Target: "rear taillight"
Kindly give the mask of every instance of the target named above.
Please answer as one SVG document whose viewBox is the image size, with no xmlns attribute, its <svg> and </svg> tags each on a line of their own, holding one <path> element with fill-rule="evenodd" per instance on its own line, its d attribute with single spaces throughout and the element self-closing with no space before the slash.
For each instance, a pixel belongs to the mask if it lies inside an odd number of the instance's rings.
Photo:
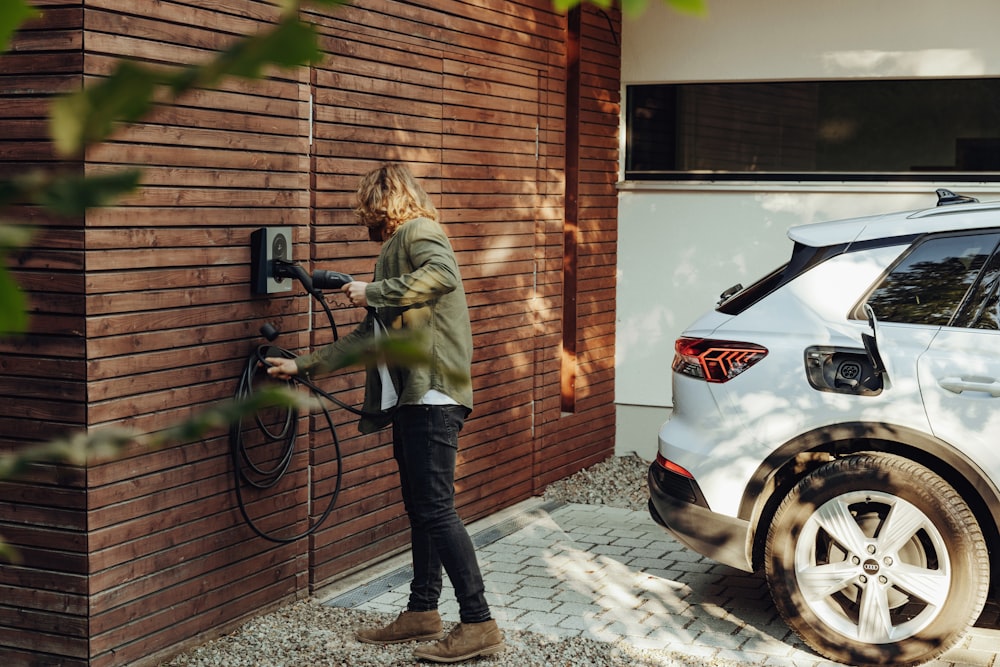
<svg viewBox="0 0 1000 667">
<path fill-rule="evenodd" d="M 688 479 L 693 479 L 693 475 L 687 470 L 681 466 L 667 459 L 661 454 L 657 452 L 656 463 L 669 472 L 680 475 Z"/>
<path fill-rule="evenodd" d="M 768 352 L 766 348 L 755 344 L 733 341 L 681 337 L 675 342 L 675 356 L 672 367 L 675 372 L 691 377 L 719 383 L 725 382 L 737 376 L 765 357 Z"/>
</svg>

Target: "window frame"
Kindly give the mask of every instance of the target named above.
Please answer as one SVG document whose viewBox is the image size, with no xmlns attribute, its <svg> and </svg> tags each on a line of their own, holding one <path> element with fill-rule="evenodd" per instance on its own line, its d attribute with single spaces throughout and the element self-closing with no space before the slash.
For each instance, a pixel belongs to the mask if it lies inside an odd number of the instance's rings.
<svg viewBox="0 0 1000 667">
<path fill-rule="evenodd" d="M 875 309 L 875 314 L 878 321 L 904 326 L 966 328 L 955 324 L 969 304 L 970 295 L 974 293 L 983 277 L 983 272 L 1000 252 L 1000 228 L 983 228 L 958 231 L 926 234 L 915 240 L 911 244 L 869 287 L 850 311 L 849 319 L 858 320 L 866 320 L 865 307 L 873 296 L 897 270 L 904 263 L 922 246 L 940 239 L 953 239 L 962 237 L 991 235 L 997 237 L 997 241 L 981 266 L 976 270 L 976 274 L 955 306 L 947 322 L 937 323 L 906 321 L 886 319 Z"/>
<path fill-rule="evenodd" d="M 903 171 L 880 170 L 868 171 L 790 170 L 760 171 L 695 170 L 636 169 L 632 167 L 635 142 L 640 140 L 633 127 L 634 94 L 637 89 L 661 86 L 675 89 L 671 94 L 674 104 L 678 104 L 676 89 L 705 85 L 736 85 L 755 84 L 782 85 L 860 83 L 901 82 L 905 83 L 936 82 L 992 82 L 1000 96 L 1000 76 L 981 76 L 979 77 L 906 79 L 902 78 L 842 79 L 825 79 L 781 81 L 679 82 L 654 84 L 644 83 L 626 84 L 623 115 L 624 131 L 622 174 L 625 182 L 689 182 L 693 181 L 722 182 L 826 182 L 937 182 L 941 181 L 987 183 L 1000 182 L 1000 165 L 994 170 L 971 171 L 945 168 Z M 666 121 L 678 125 L 680 113 L 676 107 L 667 114 Z M 996 138 L 989 136 L 980 139 L 1000 143 L 1000 126 Z M 675 144 L 670 153 L 675 163 L 681 159 L 675 156 L 679 150 Z M 673 135 L 675 143 L 679 140 L 676 130 Z"/>
</svg>

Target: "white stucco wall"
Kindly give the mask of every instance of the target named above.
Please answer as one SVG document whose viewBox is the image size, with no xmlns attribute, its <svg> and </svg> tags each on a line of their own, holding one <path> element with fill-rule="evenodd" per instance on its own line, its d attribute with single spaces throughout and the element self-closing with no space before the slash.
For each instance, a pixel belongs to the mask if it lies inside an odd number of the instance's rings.
<svg viewBox="0 0 1000 667">
<path fill-rule="evenodd" d="M 618 406 L 617 453 L 635 452 L 650 460 L 655 455 L 656 425 L 668 416 L 671 404 L 670 373 L 674 341 L 688 323 L 716 304 L 719 293 L 736 282 L 746 284 L 786 260 L 792 246 L 785 233 L 790 225 L 889 211 L 934 206 L 936 187 L 945 187 L 986 200 L 1000 199 L 1000 183 L 941 183 L 803 183 L 621 182 L 619 219 L 616 399 Z M 628 84 L 866 77 L 955 77 L 1000 75 L 1000 45 L 995 28 L 1000 22 L 1000 3 L 995 0 L 841 0 L 833 4 L 798 0 L 709 0 L 707 17 L 686 17 L 653 0 L 642 16 L 624 19 L 622 34 L 623 90 Z"/>
<path fill-rule="evenodd" d="M 890 76 L 899 77 L 978 76 L 1000 72 L 1000 50 L 997 46 L 996 29 L 1000 6 L 995 0 L 842 0 L 833 3 L 814 0 L 707 0 L 708 16 L 697 17 L 676 13 L 657 0 L 651 0 L 647 10 L 638 17 L 625 17 L 622 33 L 622 76 L 625 83 L 661 83 L 668 82 L 800 79 Z"/>
</svg>

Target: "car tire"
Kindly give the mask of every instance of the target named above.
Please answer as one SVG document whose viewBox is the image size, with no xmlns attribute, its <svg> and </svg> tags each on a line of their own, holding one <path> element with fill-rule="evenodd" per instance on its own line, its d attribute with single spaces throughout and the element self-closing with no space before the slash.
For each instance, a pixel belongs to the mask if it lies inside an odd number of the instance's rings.
<svg viewBox="0 0 1000 667">
<path fill-rule="evenodd" d="M 853 665 L 918 665 L 944 653 L 962 638 L 981 613 L 989 588 L 989 558 L 984 536 L 969 506 L 945 480 L 926 467 L 900 457 L 880 454 L 862 454 L 830 462 L 802 479 L 781 503 L 768 532 L 765 550 L 766 577 L 774 602 L 786 623 L 810 646 L 828 659 Z"/>
</svg>

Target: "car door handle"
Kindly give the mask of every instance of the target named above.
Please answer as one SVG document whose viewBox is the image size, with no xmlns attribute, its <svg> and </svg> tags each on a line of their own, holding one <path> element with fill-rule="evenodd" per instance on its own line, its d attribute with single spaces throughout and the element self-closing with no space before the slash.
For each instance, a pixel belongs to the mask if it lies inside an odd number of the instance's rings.
<svg viewBox="0 0 1000 667">
<path fill-rule="evenodd" d="M 959 394 L 965 391 L 980 392 L 989 394 L 993 397 L 1000 397 L 1000 383 L 992 378 L 983 378 L 979 377 L 967 378 L 961 378 L 953 377 L 939 379 L 939 385 L 946 390 Z"/>
</svg>

